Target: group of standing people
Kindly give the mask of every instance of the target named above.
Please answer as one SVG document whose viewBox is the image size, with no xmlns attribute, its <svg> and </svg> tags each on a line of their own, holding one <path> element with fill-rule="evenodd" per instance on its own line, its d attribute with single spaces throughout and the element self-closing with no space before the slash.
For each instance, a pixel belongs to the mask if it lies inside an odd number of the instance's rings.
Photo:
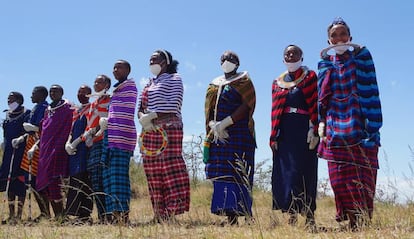
<svg viewBox="0 0 414 239">
<path fill-rule="evenodd" d="M 49 203 L 56 216 L 72 215 L 83 221 L 89 221 L 94 200 L 97 206 L 99 220 L 103 222 L 128 222 L 131 193 L 129 175 L 129 163 L 138 139 L 154 214 L 153 223 L 163 222 L 189 210 L 190 202 L 189 177 L 182 154 L 183 126 L 181 111 L 183 96 L 183 85 L 181 77 L 177 72 L 178 61 L 167 50 L 157 50 L 151 55 L 149 65 L 153 75 L 138 98 L 136 84 L 128 76 L 132 68 L 126 60 L 116 61 L 112 72 L 117 81 L 110 95 L 111 79 L 101 74 L 94 81 L 94 94 L 89 86 L 83 85 L 78 90 L 79 107 L 74 107 L 62 98 L 64 88 L 53 84 L 49 90 L 51 105 L 46 102 L 48 90 L 41 86 L 34 88 L 32 98 L 35 107 L 30 111 L 23 108 L 23 96 L 17 92 L 11 92 L 8 98 L 9 108 L 6 119 L 3 124 L 5 148 L 0 174 L 0 189 L 7 192 L 10 212 L 9 219 L 21 218 L 27 185 L 37 190 L 35 196 L 41 212 L 40 218 L 50 218 Z M 273 208 L 289 214 L 289 224 L 296 225 L 298 213 L 306 217 L 306 225 L 315 226 L 315 221 L 318 156 L 328 161 L 329 175 L 336 202 L 338 221 L 349 220 L 350 228 L 356 228 L 361 219 L 372 217 L 378 162 L 377 153 L 380 145 L 379 130 L 382 124 L 381 108 L 373 60 L 367 48 L 351 43 L 350 27 L 340 18 L 336 18 L 328 28 L 328 47 L 322 51 L 317 73 L 303 65 L 303 52 L 299 46 L 289 45 L 284 50 L 282 59 L 288 69 L 272 82 L 272 103 L 270 144 L 273 154 L 272 188 Z M 252 208 L 256 141 L 253 116 L 256 104 L 255 89 L 247 71 L 237 72 L 241 61 L 234 51 L 225 51 L 219 60 L 224 74 L 214 79 L 208 86 L 205 101 L 205 119 L 206 137 L 204 145 L 205 176 L 213 182 L 211 213 L 226 216 L 228 225 L 238 224 L 238 218 L 243 215 L 247 223 L 254 223 Z M 65 207 L 62 195 L 62 180 L 69 176 L 69 187 Z M 134 120 L 135 109 L 143 131 L 137 136 Z M 18 210 L 15 214 L 14 201 L 17 196 Z M 327 55 L 331 48 L 336 54 Z M 97 98 L 91 104 L 90 98 Z"/>
<path fill-rule="evenodd" d="M 272 184 L 273 208 L 289 214 L 288 224 L 293 225 L 297 223 L 299 214 L 306 218 L 305 224 L 313 230 L 315 226 L 315 218 L 318 170 L 318 157 L 327 160 L 331 185 L 334 193 L 337 212 L 335 217 L 338 222 L 349 220 L 349 228 L 353 230 L 366 223 L 372 218 L 378 163 L 378 148 L 380 144 L 379 130 L 382 125 L 382 115 L 374 64 L 370 53 L 366 47 L 351 43 L 352 38 L 349 27 L 342 18 L 336 18 L 328 27 L 328 47 L 322 51 L 317 73 L 303 65 L 303 51 L 298 45 L 288 45 L 283 52 L 283 58 L 287 71 L 283 73 L 272 82 L 272 99 L 270 144 L 273 154 Z M 212 213 L 228 216 L 227 223 L 231 225 L 238 224 L 238 217 L 243 215 L 248 223 L 253 222 L 252 205 L 252 188 L 254 169 L 254 153 L 256 146 L 253 116 L 255 105 L 255 90 L 247 72 L 237 72 L 240 62 L 235 52 L 227 51 L 221 56 L 221 64 L 224 74 L 211 82 L 207 90 L 205 107 L 206 123 L 206 139 L 204 145 L 204 156 L 207 178 L 212 180 L 214 189 L 211 207 Z M 331 49 L 335 54 L 330 54 Z"/>
<path fill-rule="evenodd" d="M 27 185 L 33 191 L 40 210 L 40 215 L 33 220 L 51 219 L 50 205 L 53 210 L 55 220 L 79 224 L 92 223 L 91 213 L 95 201 L 100 223 L 129 223 L 131 191 L 129 173 L 129 164 L 136 146 L 137 134 L 134 120 L 138 97 L 137 90 L 134 80 L 128 78 L 131 70 L 130 64 L 123 59 L 114 63 L 113 74 L 116 81 L 110 95 L 111 79 L 105 75 L 98 75 L 94 82 L 94 93 L 88 85 L 81 85 L 77 94 L 80 105 L 74 105 L 63 99 L 63 88 L 55 83 L 49 90 L 42 86 L 35 87 L 32 94 L 32 101 L 37 105 L 31 110 L 25 110 L 23 96 L 18 92 L 10 92 L 8 99 L 9 108 L 3 125 L 4 135 L 4 148 L 3 161 L 0 171 L 0 189 L 7 192 L 9 208 L 9 217 L 2 223 L 15 223 L 21 220 Z M 138 117 L 143 129 L 141 134 L 142 144 L 143 163 L 154 210 L 154 222 L 162 222 L 189 210 L 190 198 L 189 177 L 182 154 L 183 125 L 181 115 L 181 108 L 183 96 L 183 84 L 177 70 L 178 63 L 166 50 L 158 50 L 150 57 L 150 67 L 154 76 L 144 89 L 139 99 Z M 156 154 L 147 153 L 147 149 L 152 150 L 161 142 L 158 133 L 161 129 L 168 134 L 168 146 Z M 18 201 L 18 209 L 16 214 L 15 205 L 16 196 Z M 52 102 L 48 104 L 46 100 L 48 94 Z M 31 219 L 31 205 L 29 205 L 29 219 Z M 91 104 L 90 99 L 95 99 Z"/>
</svg>

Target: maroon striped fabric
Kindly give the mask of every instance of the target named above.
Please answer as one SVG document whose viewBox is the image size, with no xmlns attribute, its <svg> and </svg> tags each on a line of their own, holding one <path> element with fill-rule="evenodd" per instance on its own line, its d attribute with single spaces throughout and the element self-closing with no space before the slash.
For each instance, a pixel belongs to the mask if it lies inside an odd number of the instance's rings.
<svg viewBox="0 0 414 239">
<path fill-rule="evenodd" d="M 346 212 L 361 213 L 367 213 L 371 219 L 374 206 L 373 204 L 376 188 L 377 168 L 347 163 L 340 163 L 332 161 L 328 161 L 329 176 L 332 188 L 335 195 L 336 208 L 337 210 L 336 220 L 339 221 L 347 220 Z M 369 158 L 377 157 L 378 148 L 375 149 L 365 150 L 366 157 Z M 362 157 L 360 153 L 362 149 L 359 145 L 360 150 L 356 149 L 351 154 L 355 157 Z"/>
</svg>

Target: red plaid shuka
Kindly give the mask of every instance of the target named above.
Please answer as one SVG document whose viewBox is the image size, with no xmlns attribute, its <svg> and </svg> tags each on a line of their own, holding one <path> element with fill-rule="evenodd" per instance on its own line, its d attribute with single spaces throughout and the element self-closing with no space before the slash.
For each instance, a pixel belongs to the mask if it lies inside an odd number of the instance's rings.
<svg viewBox="0 0 414 239">
<path fill-rule="evenodd" d="M 336 220 L 339 221 L 347 220 L 346 212 L 359 213 L 368 213 L 368 215 L 371 219 L 374 206 L 374 199 L 376 188 L 377 168 L 368 166 L 363 166 L 356 164 L 351 164 L 348 162 L 342 162 L 328 161 L 328 168 L 331 185 L 335 195 L 335 200 L 337 212 L 336 216 Z M 357 145 L 347 151 L 348 157 L 354 157 L 356 161 L 363 161 L 365 159 L 377 158 L 378 147 L 371 148 L 363 147 L 361 145 Z"/>
<path fill-rule="evenodd" d="M 143 165 L 147 177 L 148 185 L 154 212 L 157 217 L 166 217 L 170 215 L 177 215 L 189 211 L 190 201 L 190 194 L 189 177 L 184 160 L 182 156 L 182 141 L 183 139 L 182 122 L 180 118 L 173 116 L 162 119 L 156 119 L 154 123 L 162 128 L 167 132 L 168 140 L 168 144 L 165 150 L 159 156 L 151 156 L 143 155 Z M 157 131 L 155 132 L 147 132 L 142 142 L 146 148 L 150 150 L 154 150 L 161 146 L 162 140 L 162 135 Z"/>
<path fill-rule="evenodd" d="M 318 114 L 317 109 L 317 77 L 315 71 L 309 70 L 305 67 L 302 67 L 294 73 L 294 81 L 300 77 L 306 69 L 308 72 L 302 81 L 295 86 L 300 88 L 304 95 L 307 104 L 311 122 L 314 126 L 314 133 L 317 133 Z M 277 83 L 278 79 L 285 76 L 283 73 L 279 78 L 274 80 L 272 84 L 272 101 L 271 124 L 271 129 L 270 144 L 276 141 L 278 136 L 280 120 L 285 106 L 286 99 L 289 89 L 284 88 L 280 87 Z"/>
</svg>

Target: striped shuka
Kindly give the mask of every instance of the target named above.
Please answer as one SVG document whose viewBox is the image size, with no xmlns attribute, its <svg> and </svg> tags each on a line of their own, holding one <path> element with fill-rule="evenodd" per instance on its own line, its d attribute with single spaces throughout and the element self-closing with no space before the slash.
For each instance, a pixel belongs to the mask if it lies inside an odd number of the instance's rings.
<svg viewBox="0 0 414 239">
<path fill-rule="evenodd" d="M 181 117 L 181 110 L 183 95 L 183 87 L 181 77 L 177 74 L 171 74 L 165 73 L 156 78 L 151 80 L 148 85 L 144 88 L 140 98 L 140 112 L 146 112 L 151 111 L 159 113 L 171 113 L 166 117 L 153 119 L 154 124 L 166 131 L 168 138 L 168 144 L 164 151 L 158 155 L 147 155 L 142 152 L 144 170 L 147 178 L 150 195 L 154 213 L 156 218 L 166 219 L 170 216 L 181 214 L 189 210 L 190 204 L 190 192 L 189 177 L 185 163 L 182 155 L 183 125 Z M 161 146 L 163 139 L 160 133 L 156 132 L 145 132 L 143 139 L 143 145 L 149 150 L 156 150 Z"/>
<path fill-rule="evenodd" d="M 107 129 L 108 133 L 108 147 L 120 149 L 133 152 L 135 149 L 137 137 L 134 118 L 136 106 L 137 94 L 137 90 L 135 82 L 131 79 L 129 79 L 115 85 L 109 107 L 108 116 L 108 125 Z"/>
<path fill-rule="evenodd" d="M 294 79 L 300 78 L 302 74 L 305 74 L 303 80 L 299 82 L 296 86 L 301 89 L 305 99 L 308 109 L 310 120 L 314 126 L 318 124 L 317 104 L 317 89 L 315 81 L 316 77 L 316 72 L 309 70 L 304 66 L 297 70 L 294 74 Z M 279 135 L 279 127 L 281 118 L 285 107 L 286 97 L 290 91 L 288 89 L 280 87 L 277 82 L 282 79 L 286 76 L 287 72 L 283 73 L 283 74 L 273 81 L 272 86 L 272 91 L 271 126 L 270 145 L 275 142 L 276 142 Z M 317 132 L 317 128 L 318 127 L 314 127 L 315 135 Z"/>
<path fill-rule="evenodd" d="M 85 131 L 87 131 L 93 128 L 95 128 L 99 126 L 99 121 L 101 117 L 107 117 L 108 115 L 108 108 L 110 101 L 110 96 L 108 95 L 103 95 L 90 104 L 89 110 L 86 116 L 87 118 L 88 123 L 87 127 Z M 93 140 L 94 143 L 102 140 L 103 138 L 103 134 L 94 137 Z"/>
<path fill-rule="evenodd" d="M 355 49 L 353 53 L 347 52 L 340 58 L 336 56 L 329 56 L 319 61 L 318 88 L 319 98 L 318 102 L 319 120 L 326 123 L 326 136 L 347 132 L 356 137 L 347 142 L 321 140 L 318 150 L 318 155 L 328 161 L 330 180 L 334 192 L 337 209 L 337 220 L 346 220 L 346 213 L 368 212 L 370 217 L 372 214 L 378 165 L 378 148 L 380 144 L 379 130 L 382 125 L 382 115 L 374 64 L 370 53 L 366 47 Z M 356 129 L 337 126 L 337 132 L 332 132 L 331 125 L 339 121 L 329 122 L 329 118 L 336 114 L 343 118 L 348 117 L 347 112 L 353 112 L 360 111 L 359 115 L 351 117 L 348 125 L 360 127 L 363 134 L 355 134 Z M 348 105 L 339 103 L 333 99 L 343 99 L 354 93 L 356 102 L 349 101 Z M 343 111 L 343 107 L 348 107 L 347 111 Z"/>
<path fill-rule="evenodd" d="M 142 102 L 142 96 L 139 104 L 141 109 L 144 109 L 149 112 L 169 113 L 173 113 L 177 115 L 177 117 L 181 118 L 181 110 L 183 98 L 183 90 L 184 92 L 181 76 L 177 73 L 172 74 L 164 73 L 156 78 L 151 79 L 143 91 L 143 93 L 145 92 L 147 98 L 147 102 Z"/>
<path fill-rule="evenodd" d="M 30 161 L 27 155 L 27 153 L 32 147 L 39 139 L 41 135 L 37 132 L 30 132 L 28 137 L 26 141 L 26 147 L 24 152 L 22 162 L 20 167 L 28 173 L 30 172 L 29 167 Z M 33 108 L 30 114 L 29 123 L 39 127 L 40 123 L 44 116 L 44 113 L 48 105 L 48 104 L 45 100 L 44 102 L 36 104 Z M 31 174 L 35 176 L 37 175 L 38 164 L 39 156 L 39 149 L 37 149 L 34 153 L 33 157 L 31 161 Z M 34 186 L 35 179 L 31 180 Z"/>
</svg>

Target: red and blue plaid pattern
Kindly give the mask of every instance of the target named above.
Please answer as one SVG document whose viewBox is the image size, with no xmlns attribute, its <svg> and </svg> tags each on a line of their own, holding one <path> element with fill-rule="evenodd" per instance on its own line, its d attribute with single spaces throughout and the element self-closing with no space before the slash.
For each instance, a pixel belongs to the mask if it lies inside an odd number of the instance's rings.
<svg viewBox="0 0 414 239">
<path fill-rule="evenodd" d="M 161 154 L 153 156 L 143 155 L 143 165 L 147 177 L 148 185 L 155 216 L 163 217 L 181 214 L 189 210 L 190 202 L 190 192 L 189 177 L 184 160 L 182 156 L 182 142 L 183 138 L 182 121 L 177 117 L 170 117 L 163 119 L 157 119 L 153 122 L 162 128 L 166 131 L 168 138 L 168 144 L 166 148 Z M 162 143 L 162 137 L 158 131 L 154 132 L 147 132 L 143 140 L 143 144 L 150 150 L 158 149 Z"/>
</svg>

